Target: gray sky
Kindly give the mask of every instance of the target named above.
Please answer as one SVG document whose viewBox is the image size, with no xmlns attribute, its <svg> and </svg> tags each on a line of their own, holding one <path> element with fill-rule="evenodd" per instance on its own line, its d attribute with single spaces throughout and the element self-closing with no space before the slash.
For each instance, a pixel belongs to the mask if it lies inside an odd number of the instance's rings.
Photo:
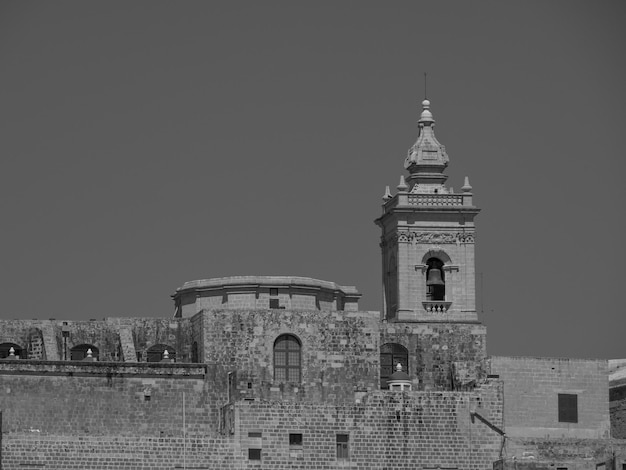
<svg viewBox="0 0 626 470">
<path fill-rule="evenodd" d="M 380 215 L 384 185 L 397 186 L 406 151 L 416 139 L 424 72 L 429 72 L 428 95 L 437 124 L 436 133 L 450 155 L 449 184 L 460 189 L 467 174 L 482 212 L 477 219 L 477 272 L 483 273 L 482 318 L 487 325 L 489 354 L 625 358 L 623 292 L 626 288 L 624 134 L 626 119 L 625 2 L 480 2 L 310 2 L 0 1 L 0 204 L 3 223 L 0 231 L 2 318 L 100 319 L 107 316 L 170 316 L 174 309 L 169 295 L 187 280 L 234 275 L 303 275 L 359 287 L 363 310 L 381 309 L 379 230 L 372 221 Z"/>
</svg>

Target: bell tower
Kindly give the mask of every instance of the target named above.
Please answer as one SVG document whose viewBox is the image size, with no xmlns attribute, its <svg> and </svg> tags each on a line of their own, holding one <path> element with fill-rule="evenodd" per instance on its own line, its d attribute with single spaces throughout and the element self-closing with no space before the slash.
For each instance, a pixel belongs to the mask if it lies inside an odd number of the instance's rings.
<svg viewBox="0 0 626 470">
<path fill-rule="evenodd" d="M 449 161 L 445 148 L 435 137 L 434 128 L 435 124 L 428 99 L 422 102 L 423 109 L 418 124 L 418 139 L 409 150 L 404 164 L 408 177 L 401 176 L 396 194 L 392 195 L 388 186 L 385 192 L 382 216 L 375 221 L 382 231 L 381 240 L 383 280 L 383 317 L 390 322 L 429 322 L 464 323 L 478 321 L 475 305 L 475 253 L 474 249 L 475 231 L 474 218 L 480 211 L 472 203 L 472 190 L 467 177 L 460 193 L 445 185 L 448 177 L 444 173 Z"/>
</svg>

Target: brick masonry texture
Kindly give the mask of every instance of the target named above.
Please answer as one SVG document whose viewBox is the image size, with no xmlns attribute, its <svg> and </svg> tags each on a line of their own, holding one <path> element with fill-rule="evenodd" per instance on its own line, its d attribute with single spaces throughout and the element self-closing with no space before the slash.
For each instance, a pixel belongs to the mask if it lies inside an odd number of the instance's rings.
<svg viewBox="0 0 626 470">
<path fill-rule="evenodd" d="M 520 437 L 553 437 L 608 438 L 610 426 L 607 361 L 575 359 L 519 357 L 491 357 L 491 374 L 496 374 L 505 382 L 505 407 L 504 414 L 508 435 Z M 578 395 L 578 422 L 573 423 L 558 422 L 558 393 Z"/>
<path fill-rule="evenodd" d="M 43 469 L 63 470 L 67 469 L 122 470 L 150 470 L 183 468 L 199 470 L 204 469 L 218 470 L 241 468 L 235 465 L 232 440 L 219 437 L 203 438 L 125 436 L 121 437 L 107 436 L 72 436 L 42 435 L 35 433 L 16 433 L 3 443 L 3 469 L 18 469 L 22 470 Z"/>
<path fill-rule="evenodd" d="M 549 438 L 507 438 L 506 457 L 499 465 L 494 465 L 494 469 L 498 470 L 502 469 L 539 470 L 554 470 L 558 468 L 566 468 L 570 470 L 579 470 L 595 468 L 604 464 L 606 469 L 617 469 L 621 470 L 626 463 L 626 442 L 622 440 L 611 439 Z"/>
<path fill-rule="evenodd" d="M 343 466 L 358 469 L 409 469 L 431 467 L 478 469 L 489 468 L 498 457 L 501 444 L 501 437 L 479 421 L 471 422 L 470 413 L 479 405 L 489 410 L 487 417 L 495 424 L 502 426 L 502 391 L 500 382 L 493 382 L 471 392 L 426 392 L 402 393 L 383 391 L 370 393 L 358 404 L 332 406 L 279 402 L 241 402 L 236 405 L 235 433 L 238 437 L 238 450 L 243 458 L 250 447 L 261 447 L 262 459 L 258 468 L 279 469 L 330 469 L 339 467 L 336 449 L 336 434 L 349 434 L 349 458 Z M 303 433 L 302 449 L 289 449 L 289 433 Z M 249 432 L 261 433 L 261 438 L 249 439 Z"/>
</svg>

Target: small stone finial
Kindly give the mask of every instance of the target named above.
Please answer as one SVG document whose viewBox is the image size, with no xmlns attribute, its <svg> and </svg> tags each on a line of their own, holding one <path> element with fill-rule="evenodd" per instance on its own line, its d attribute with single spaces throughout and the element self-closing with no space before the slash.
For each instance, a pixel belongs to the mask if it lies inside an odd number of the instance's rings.
<svg viewBox="0 0 626 470">
<path fill-rule="evenodd" d="M 398 191 L 402 192 L 406 192 L 408 190 L 408 186 L 405 181 L 405 179 L 403 175 L 401 175 L 400 178 L 400 182 L 398 186 L 397 187 Z"/>
<path fill-rule="evenodd" d="M 389 186 L 387 185 L 385 189 L 385 192 L 382 199 L 385 201 L 386 201 L 392 198 L 392 197 Z"/>
<path fill-rule="evenodd" d="M 169 353 L 167 349 L 165 349 L 163 353 L 163 359 L 169 359 Z"/>
<path fill-rule="evenodd" d="M 469 192 L 472 190 L 472 186 L 470 185 L 468 176 L 465 176 L 464 183 L 463 187 L 461 188 L 463 192 Z"/>
<path fill-rule="evenodd" d="M 15 356 L 15 351 L 14 347 L 10 347 L 9 352 L 9 356 Z"/>
<path fill-rule="evenodd" d="M 423 111 L 422 111 L 419 122 L 421 123 L 428 122 L 434 122 L 433 116 L 430 110 L 430 101 L 426 99 L 422 101 L 422 103 Z"/>
<path fill-rule="evenodd" d="M 403 371 L 402 370 L 402 364 L 400 363 L 398 363 L 396 367 L 396 371 L 399 372 Z"/>
<path fill-rule="evenodd" d="M 93 357 L 93 352 L 91 348 L 88 348 L 86 352 L 86 356 L 82 359 L 85 361 L 96 361 L 96 359 L 97 358 Z"/>
</svg>

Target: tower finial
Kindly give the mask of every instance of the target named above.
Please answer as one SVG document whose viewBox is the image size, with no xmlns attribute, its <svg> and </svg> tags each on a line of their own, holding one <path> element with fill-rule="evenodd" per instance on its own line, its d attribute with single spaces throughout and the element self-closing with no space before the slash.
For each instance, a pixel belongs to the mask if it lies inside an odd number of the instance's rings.
<svg viewBox="0 0 626 470">
<path fill-rule="evenodd" d="M 424 72 L 424 100 L 427 100 L 427 72 Z"/>
</svg>

